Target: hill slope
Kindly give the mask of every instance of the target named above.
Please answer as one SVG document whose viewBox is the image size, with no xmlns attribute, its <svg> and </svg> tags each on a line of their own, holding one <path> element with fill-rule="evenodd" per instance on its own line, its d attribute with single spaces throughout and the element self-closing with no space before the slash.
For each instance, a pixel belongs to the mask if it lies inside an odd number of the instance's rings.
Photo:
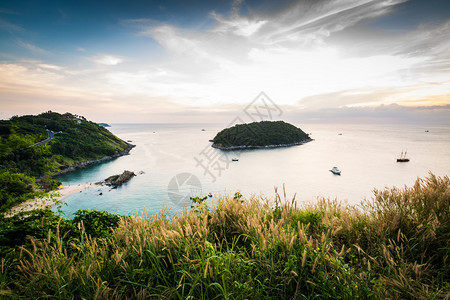
<svg viewBox="0 0 450 300">
<path fill-rule="evenodd" d="M 280 121 L 263 121 L 261 122 L 255 122 L 247 124 L 239 124 L 221 131 L 214 137 L 212 146 L 224 150 L 243 149 L 277 147 L 297 145 L 311 140 L 307 134 L 300 129 L 291 124 Z"/>
<path fill-rule="evenodd" d="M 53 174 L 84 161 L 95 160 L 107 156 L 117 155 L 127 149 L 128 144 L 115 136 L 105 128 L 80 116 L 73 115 L 69 113 L 61 114 L 49 111 L 38 115 L 15 116 L 8 120 L 0 120 L 0 207 L 7 203 L 12 205 L 32 196 L 37 190 L 42 189 L 47 191 L 56 187 L 59 183 L 51 178 Z"/>
</svg>

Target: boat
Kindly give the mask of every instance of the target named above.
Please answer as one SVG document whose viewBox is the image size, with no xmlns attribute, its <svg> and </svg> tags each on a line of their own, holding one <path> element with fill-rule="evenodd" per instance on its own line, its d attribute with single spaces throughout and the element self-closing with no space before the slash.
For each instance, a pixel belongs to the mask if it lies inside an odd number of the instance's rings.
<svg viewBox="0 0 450 300">
<path fill-rule="evenodd" d="M 409 162 L 409 158 L 406 158 L 407 151 L 403 152 L 402 150 L 400 157 L 398 159 L 397 157 L 397 162 Z"/>
<path fill-rule="evenodd" d="M 336 167 L 334 167 L 330 170 L 333 174 L 340 175 L 341 175 L 341 171 Z"/>
<path fill-rule="evenodd" d="M 240 159 L 236 158 L 232 158 L 232 161 L 238 161 Z"/>
<path fill-rule="evenodd" d="M 212 197 L 213 196 L 211 192 L 208 194 L 208 197 Z"/>
</svg>

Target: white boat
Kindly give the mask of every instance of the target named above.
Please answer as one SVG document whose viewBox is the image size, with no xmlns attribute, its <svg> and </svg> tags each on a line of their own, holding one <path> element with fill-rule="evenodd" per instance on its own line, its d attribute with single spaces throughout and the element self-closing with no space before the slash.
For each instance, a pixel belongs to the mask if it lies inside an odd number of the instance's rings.
<svg viewBox="0 0 450 300">
<path fill-rule="evenodd" d="M 340 175 L 341 175 L 341 171 L 336 167 L 334 167 L 330 170 L 333 174 Z"/>
</svg>

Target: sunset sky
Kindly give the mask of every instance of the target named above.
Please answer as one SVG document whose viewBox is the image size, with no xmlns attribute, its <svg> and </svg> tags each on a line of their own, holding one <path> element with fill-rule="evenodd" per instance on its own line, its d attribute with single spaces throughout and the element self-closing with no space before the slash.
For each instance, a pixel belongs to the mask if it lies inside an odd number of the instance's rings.
<svg viewBox="0 0 450 300">
<path fill-rule="evenodd" d="M 263 90 L 283 110 L 286 118 L 295 122 L 322 120 L 365 120 L 417 121 L 450 123 L 450 1 L 446 0 L 373 0 L 326 0 L 275 1 L 237 0 L 155 1 L 133 0 L 59 1 L 53 0 L 1 0 L 0 5 L 0 120 L 14 115 L 35 114 L 49 110 L 79 114 L 98 122 L 220 122 L 230 120 Z"/>
</svg>

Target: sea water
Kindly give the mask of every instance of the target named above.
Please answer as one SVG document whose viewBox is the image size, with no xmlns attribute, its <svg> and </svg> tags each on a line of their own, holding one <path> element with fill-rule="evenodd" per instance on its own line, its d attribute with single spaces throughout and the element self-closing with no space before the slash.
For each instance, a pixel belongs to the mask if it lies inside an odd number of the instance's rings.
<svg viewBox="0 0 450 300">
<path fill-rule="evenodd" d="M 122 186 L 115 189 L 105 186 L 98 186 L 66 197 L 62 210 L 68 217 L 79 209 L 96 209 L 122 214 L 146 213 L 152 215 L 165 208 L 172 214 L 181 211 L 184 206 L 189 206 L 189 197 L 211 195 L 216 198 L 220 195 L 233 195 L 238 191 L 245 197 L 253 196 L 274 199 L 276 186 L 282 198 L 284 185 L 287 201 L 295 197 L 298 202 L 313 202 L 322 197 L 334 199 L 356 205 L 364 199 L 371 199 L 375 188 L 411 186 L 418 177 L 426 177 L 430 171 L 439 176 L 448 175 L 450 170 L 450 127 L 394 124 L 294 124 L 310 134 L 314 140 L 303 145 L 283 148 L 250 150 L 227 152 L 212 148 L 209 141 L 224 127 L 216 124 L 112 124 L 109 130 L 119 137 L 136 145 L 130 154 L 111 161 L 59 177 L 64 184 L 79 184 L 89 182 L 99 182 L 112 175 L 119 174 L 126 170 L 132 171 L 138 175 Z M 403 150 L 411 160 L 406 163 L 395 162 Z M 342 172 L 340 176 L 332 174 L 329 170 L 336 165 Z M 239 159 L 233 163 L 232 158 Z"/>
</svg>

